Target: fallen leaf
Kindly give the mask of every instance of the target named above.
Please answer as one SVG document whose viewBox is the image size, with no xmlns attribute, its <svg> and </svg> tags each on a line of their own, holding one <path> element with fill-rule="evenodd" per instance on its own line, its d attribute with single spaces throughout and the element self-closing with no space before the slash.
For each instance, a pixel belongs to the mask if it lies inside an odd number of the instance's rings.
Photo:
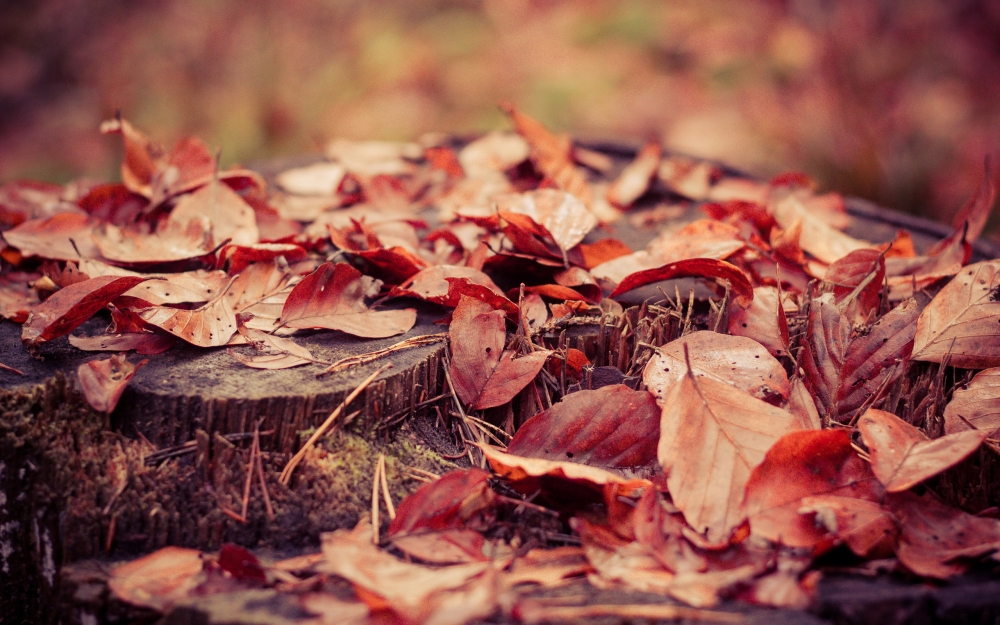
<svg viewBox="0 0 1000 625">
<path fill-rule="evenodd" d="M 635 159 L 625 167 L 619 176 L 609 187 L 606 194 L 607 200 L 613 205 L 624 208 L 630 206 L 647 191 L 659 168 L 662 154 L 662 147 L 658 141 L 653 141 L 646 144 L 636 155 Z"/>
<path fill-rule="evenodd" d="M 786 313 L 783 305 L 779 303 L 779 290 L 771 285 L 753 288 L 754 297 L 749 307 L 744 308 L 736 302 L 731 303 L 729 309 L 728 326 L 730 334 L 750 338 L 764 346 L 772 356 L 777 357 L 788 354 L 790 339 Z M 786 299 L 783 293 L 781 299 Z"/>
<path fill-rule="evenodd" d="M 386 535 L 391 537 L 431 530 L 462 528 L 470 519 L 495 505 L 496 497 L 488 482 L 490 474 L 484 470 L 475 468 L 451 470 L 436 480 L 426 483 L 400 502 Z"/>
<path fill-rule="evenodd" d="M 572 156 L 572 143 L 567 135 L 555 135 L 547 129 L 538 121 L 523 113 L 511 104 L 504 104 L 500 107 L 511 119 L 518 133 L 526 140 L 530 147 L 530 158 L 540 172 L 560 189 L 572 194 L 585 204 L 592 202 L 592 193 L 586 178 L 575 166 Z"/>
<path fill-rule="evenodd" d="M 134 350 L 138 353 L 144 355 L 152 355 L 164 352 L 174 345 L 176 340 L 173 336 L 150 332 L 131 332 L 123 333 L 99 335 L 90 337 L 69 336 L 69 343 L 78 349 L 86 351 L 109 351 L 122 352 Z"/>
<path fill-rule="evenodd" d="M 751 471 L 761 463 L 771 445 L 783 435 L 802 426 L 801 419 L 784 410 L 768 404 L 729 384 L 710 377 L 696 377 L 692 371 L 675 385 L 663 403 L 658 459 L 668 477 L 667 484 L 674 502 L 694 530 L 714 543 L 727 540 L 745 516 L 740 506 Z"/>
<path fill-rule="evenodd" d="M 10 245 L 16 248 L 25 256 L 38 256 L 51 259 L 76 261 L 82 258 L 95 258 L 101 256 L 100 251 L 90 236 L 98 222 L 85 214 L 77 213 L 60 213 L 46 219 L 36 219 L 25 221 L 14 228 L 3 232 L 3 239 Z"/>
<path fill-rule="evenodd" d="M 325 263 L 300 281 L 288 295 L 281 313 L 280 323 L 290 328 L 321 328 L 337 330 L 365 338 L 383 338 L 403 333 L 412 328 L 416 320 L 416 311 L 412 309 L 381 311 L 370 310 L 364 303 L 364 298 L 377 292 L 379 284 L 345 263 Z"/>
<path fill-rule="evenodd" d="M 452 528 L 440 530 L 428 530 L 411 534 L 398 535 L 389 538 L 390 543 L 408 556 L 426 563 L 439 564 L 459 564 L 490 561 L 484 553 L 488 545 L 480 533 L 470 529 Z"/>
<path fill-rule="evenodd" d="M 892 414 L 881 410 L 869 409 L 859 420 L 858 427 L 871 456 L 871 468 L 888 493 L 901 492 L 959 463 L 976 450 L 987 436 L 987 432 L 976 430 L 958 432 L 931 440 L 917 428 Z"/>
<path fill-rule="evenodd" d="M 143 277 L 127 276 L 103 276 L 76 283 L 59 290 L 45 301 L 32 309 L 27 320 L 22 328 L 22 342 L 29 347 L 67 334 L 87 320 L 114 299 L 147 279 Z"/>
<path fill-rule="evenodd" d="M 839 387 L 848 345 L 850 341 L 851 324 L 834 303 L 833 294 L 825 294 L 810 303 L 804 347 L 800 355 L 800 366 L 804 373 L 804 379 L 813 395 L 821 415 L 829 419 L 836 416 L 836 394 Z"/>
<path fill-rule="evenodd" d="M 687 277 L 712 278 L 728 282 L 741 306 L 749 306 L 753 298 L 753 287 L 747 275 L 740 268 L 721 260 L 701 258 L 684 260 L 667 264 L 657 268 L 633 273 L 625 277 L 615 288 L 608 297 L 614 298 L 624 293 L 648 284 L 669 279 Z"/>
<path fill-rule="evenodd" d="M 1000 523 L 997 519 L 975 516 L 943 504 L 930 493 L 920 497 L 908 492 L 894 496 L 889 500 L 892 509 L 899 519 L 902 530 L 896 554 L 901 563 L 916 574 L 941 579 L 946 579 L 967 571 L 970 561 L 1000 550 Z"/>
<path fill-rule="evenodd" d="M 77 372 L 81 389 L 87 401 L 95 411 L 109 413 L 113 412 L 119 401 L 126 387 L 139 368 L 146 364 L 146 359 L 134 365 L 128 361 L 124 354 L 119 354 L 106 359 L 88 361 L 78 367 Z"/>
<path fill-rule="evenodd" d="M 123 601 L 162 612 L 166 612 L 175 602 L 186 598 L 202 581 L 203 562 L 201 551 L 178 547 L 166 547 L 147 555 L 112 569 L 108 582 L 108 588 L 114 596 Z"/>
<path fill-rule="evenodd" d="M 488 573 L 492 564 L 487 561 L 435 568 L 404 562 L 371 544 L 371 530 L 367 524 L 362 524 L 352 531 L 340 530 L 322 535 L 322 549 L 326 560 L 315 567 L 318 571 L 340 576 L 352 583 L 372 609 L 389 609 L 404 622 L 422 622 L 460 625 L 471 618 L 487 616 L 493 612 L 495 598 L 487 596 L 460 596 L 469 602 L 463 609 L 450 604 L 448 598 Z"/>
<path fill-rule="evenodd" d="M 198 309 L 186 309 L 163 306 L 154 306 L 137 312 L 145 323 L 157 327 L 194 345 L 201 347 L 217 347 L 227 344 L 238 329 L 234 310 L 224 292 Z"/>
<path fill-rule="evenodd" d="M 315 196 L 332 196 L 336 194 L 346 174 L 346 170 L 344 166 L 338 163 L 321 162 L 306 166 L 284 170 L 276 176 L 275 180 L 280 187 L 290 193 L 298 195 Z"/>
<path fill-rule="evenodd" d="M 633 390 L 623 385 L 611 385 L 595 390 L 583 390 L 570 394 L 547 410 L 532 417 L 519 428 L 507 448 L 507 453 L 525 457 L 564 460 L 605 468 L 631 468 L 652 466 L 656 461 L 656 446 L 659 434 L 660 410 L 650 392 Z"/>
<path fill-rule="evenodd" d="M 468 143 L 459 151 L 457 158 L 463 169 L 469 177 L 481 177 L 483 172 L 503 172 L 527 160 L 531 149 L 527 141 L 519 135 L 505 132 L 493 131 Z"/>
<path fill-rule="evenodd" d="M 564 253 L 582 241 L 585 235 L 598 225 L 598 220 L 586 207 L 582 201 L 572 194 L 554 189 L 541 189 L 519 194 L 507 194 L 494 198 L 496 209 L 503 213 L 513 213 L 525 215 L 544 228 Z"/>
<path fill-rule="evenodd" d="M 833 292 L 836 303 L 844 309 L 849 300 L 856 304 L 856 319 L 868 319 L 872 314 L 877 312 L 881 303 L 883 286 L 886 274 L 884 255 L 881 251 L 874 249 L 858 249 L 830 264 L 823 279 L 833 284 Z"/>
<path fill-rule="evenodd" d="M 190 222 L 206 218 L 212 227 L 213 244 L 229 240 L 233 245 L 250 246 L 259 242 L 259 235 L 254 210 L 237 194 L 227 185 L 217 180 L 213 180 L 193 193 L 182 197 L 170 213 L 167 221 L 174 224 L 178 230 L 183 230 Z"/>
<path fill-rule="evenodd" d="M 213 239 L 210 224 L 206 218 L 196 218 L 184 224 L 176 221 L 166 221 L 154 232 L 149 232 L 144 224 L 120 228 L 111 224 L 104 224 L 93 231 L 93 238 L 103 258 L 115 263 L 130 265 L 151 265 L 185 261 L 204 257 L 212 251 Z"/>
<path fill-rule="evenodd" d="M 688 373 L 685 361 L 685 347 L 689 350 L 692 372 L 700 380 L 707 377 L 729 384 L 761 400 L 770 401 L 788 397 L 790 390 L 789 382 L 784 367 L 759 343 L 752 339 L 706 331 L 696 331 L 670 342 L 658 348 L 645 367 L 643 375 L 643 383 L 656 397 L 661 407 L 674 388 L 681 383 Z"/>
<path fill-rule="evenodd" d="M 800 241 L 803 249 L 822 262 L 833 263 L 856 250 L 873 247 L 871 243 L 854 238 L 832 227 L 819 215 L 810 210 L 799 193 L 787 193 L 783 195 L 772 194 L 772 200 L 769 206 L 776 221 L 781 228 L 787 229 L 795 225 L 796 220 L 801 222 L 801 233 Z"/>
<path fill-rule="evenodd" d="M 844 542 L 857 555 L 864 557 L 883 557 L 891 554 L 894 550 L 899 530 L 893 516 L 876 502 L 850 497 L 831 495 L 803 496 L 798 512 L 803 515 L 814 514 L 816 526 L 823 528 Z"/>
<path fill-rule="evenodd" d="M 228 275 L 238 275 L 251 264 L 261 262 L 272 262 L 278 258 L 283 258 L 285 262 L 292 263 L 305 259 L 307 255 L 307 251 L 299 245 L 288 243 L 261 243 L 250 246 L 236 245 L 227 245 L 220 249 L 217 267 L 222 268 L 228 264 Z"/>
<path fill-rule="evenodd" d="M 312 363 L 324 363 L 315 358 L 309 350 L 289 339 L 276 336 L 244 326 L 239 328 L 239 332 L 255 350 L 262 353 L 250 356 L 237 352 L 230 348 L 228 351 L 231 356 L 246 366 L 258 369 L 276 370 L 285 369 Z"/>
<path fill-rule="evenodd" d="M 951 401 L 944 408 L 944 428 L 946 435 L 974 428 L 984 432 L 991 438 L 998 438 L 997 430 L 1000 429 L 1000 368 L 991 368 L 978 373 L 965 388 L 955 388 Z"/>
<path fill-rule="evenodd" d="M 749 521 L 752 534 L 786 546 L 815 548 L 823 542 L 827 535 L 826 528 L 816 526 L 811 517 L 801 513 L 803 498 L 818 496 L 836 496 L 879 501 L 883 491 L 867 463 L 858 457 L 851 444 L 851 433 L 846 430 L 814 430 L 788 433 L 781 438 L 768 450 L 765 459 L 752 472 L 746 484 L 746 494 L 742 507 Z"/>
<path fill-rule="evenodd" d="M 141 299 L 153 305 L 196 303 L 206 302 L 218 296 L 230 279 L 223 271 L 198 270 L 175 273 L 140 273 L 92 260 L 82 260 L 79 264 L 80 271 L 88 277 L 110 276 L 132 276 L 148 278 L 147 281 L 128 291 L 123 295 Z"/>
<path fill-rule="evenodd" d="M 980 369 L 1000 365 L 1000 326 L 997 322 L 1000 318 L 1000 259 L 982 262 L 966 267 L 936 295 L 923 311 L 918 319 L 912 357 L 917 360 L 941 363 L 946 358 L 952 367 Z"/>
<path fill-rule="evenodd" d="M 224 570 L 240 581 L 261 582 L 266 582 L 266 574 L 255 555 L 247 549 L 230 543 L 222 544 L 218 559 L 219 566 Z"/>
</svg>

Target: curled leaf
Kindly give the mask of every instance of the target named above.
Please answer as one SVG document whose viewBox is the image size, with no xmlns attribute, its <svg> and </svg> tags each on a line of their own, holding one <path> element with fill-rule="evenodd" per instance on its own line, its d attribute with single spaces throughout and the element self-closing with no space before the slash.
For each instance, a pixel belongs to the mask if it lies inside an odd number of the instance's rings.
<svg viewBox="0 0 1000 625">
<path fill-rule="evenodd" d="M 95 411 L 108 413 L 113 412 L 126 387 L 139 368 L 146 364 L 146 359 L 135 365 L 128 361 L 124 354 L 119 354 L 106 359 L 89 361 L 79 366 L 77 372 L 81 389 L 88 402 Z"/>
<path fill-rule="evenodd" d="M 144 277 L 130 276 L 102 276 L 73 284 L 61 289 L 39 305 L 32 309 L 27 320 L 22 329 L 22 342 L 29 347 L 67 334 L 84 322 L 114 299 L 148 279 Z"/>
</svg>

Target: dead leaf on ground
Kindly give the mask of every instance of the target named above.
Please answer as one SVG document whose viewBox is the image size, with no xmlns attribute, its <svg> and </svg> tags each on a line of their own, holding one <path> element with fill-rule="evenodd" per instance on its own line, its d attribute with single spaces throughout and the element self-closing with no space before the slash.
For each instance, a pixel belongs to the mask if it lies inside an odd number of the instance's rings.
<svg viewBox="0 0 1000 625">
<path fill-rule="evenodd" d="M 625 167 L 619 176 L 609 187 L 606 194 L 606 198 L 611 204 L 623 208 L 630 206 L 647 191 L 659 168 L 662 151 L 662 147 L 658 141 L 653 141 L 646 144 L 636 155 L 635 159 Z"/>
<path fill-rule="evenodd" d="M 687 374 L 664 400 L 658 454 L 661 466 L 668 477 L 667 484 L 674 502 L 694 529 L 713 543 L 727 540 L 745 516 L 740 506 L 751 471 L 761 463 L 772 444 L 786 433 L 803 427 L 802 420 L 789 412 L 766 403 L 727 383 L 711 378 Z"/>
<path fill-rule="evenodd" d="M 562 251 L 566 252 L 582 241 L 585 235 L 598 225 L 598 220 L 586 207 L 582 201 L 572 194 L 554 189 L 541 189 L 525 193 L 503 195 L 494 198 L 496 209 L 501 212 L 522 214 L 527 216 L 546 229 Z"/>
<path fill-rule="evenodd" d="M 149 332 L 128 332 L 124 333 L 108 334 L 85 337 L 70 335 L 68 341 L 76 348 L 85 351 L 107 351 L 124 352 L 134 350 L 141 355 L 152 355 L 161 353 L 167 350 L 175 344 L 176 340 L 173 336 L 164 334 Z"/>
<path fill-rule="evenodd" d="M 321 360 L 316 359 L 308 349 L 287 338 L 278 337 L 262 331 L 243 326 L 239 328 L 239 332 L 245 339 L 260 354 L 254 355 L 247 355 L 231 349 L 227 350 L 231 356 L 244 365 L 251 368 L 273 370 L 286 369 L 313 363 L 329 364 Z"/>
<path fill-rule="evenodd" d="M 397 508 L 396 515 L 388 530 L 388 536 L 391 537 L 424 531 L 460 528 L 475 516 L 491 508 L 496 502 L 496 497 L 488 482 L 490 474 L 484 470 L 475 468 L 451 470 L 438 479 L 423 485 L 402 501 Z"/>
<path fill-rule="evenodd" d="M 872 243 L 854 238 L 832 227 L 818 214 L 810 210 L 803 198 L 797 193 L 792 192 L 775 197 L 772 193 L 772 200 L 769 205 L 778 225 L 785 229 L 794 226 L 796 221 L 801 221 L 802 234 L 800 240 L 803 249 L 819 260 L 825 263 L 833 263 L 856 250 L 873 247 Z"/>
<path fill-rule="evenodd" d="M 78 378 L 82 392 L 90 405 L 95 411 L 109 413 L 113 412 L 119 401 L 126 387 L 138 369 L 149 361 L 144 360 L 136 364 L 130 363 L 123 353 L 106 359 L 89 361 L 79 366 L 77 370 Z"/>
<path fill-rule="evenodd" d="M 871 456 L 871 468 L 888 493 L 901 492 L 959 463 L 975 451 L 987 436 L 987 432 L 979 430 L 969 430 L 947 435 L 937 439 L 930 439 L 916 427 L 907 423 L 895 415 L 881 410 L 869 409 L 859 420 L 858 427 Z"/>
<path fill-rule="evenodd" d="M 511 119 L 518 133 L 526 140 L 530 147 L 530 158 L 540 172 L 560 189 L 572 194 L 585 204 L 589 205 L 593 198 L 591 190 L 584 174 L 576 168 L 572 155 L 572 144 L 568 135 L 556 135 L 544 127 L 541 123 L 520 111 L 513 104 L 504 104 L 500 107 Z"/>
<path fill-rule="evenodd" d="M 986 368 L 1000 365 L 1000 301 L 1000 260 L 990 260 L 967 266 L 938 293 L 920 315 L 914 340 L 913 359 L 941 363 L 946 357 L 950 366 L 965 368 Z"/>
<path fill-rule="evenodd" d="M 909 569 L 918 575 L 944 579 L 960 574 L 967 570 L 971 560 L 1000 551 L 1000 523 L 997 519 L 975 516 L 943 504 L 929 492 L 922 497 L 908 492 L 893 496 L 889 502 L 892 509 L 899 519 L 902 530 L 896 556 Z"/>
<path fill-rule="evenodd" d="M 689 350 L 691 367 L 699 380 L 708 377 L 731 385 L 760 399 L 773 402 L 779 398 L 786 399 L 791 391 L 784 367 L 757 341 L 744 337 L 722 334 L 710 331 L 696 331 L 660 347 L 647 363 L 643 375 L 643 382 L 662 406 L 674 387 L 681 383 L 687 373 L 685 361 L 685 345 Z"/>
<path fill-rule="evenodd" d="M 155 232 L 150 232 L 145 224 L 136 225 L 120 228 L 111 224 L 104 224 L 94 229 L 92 236 L 103 258 L 115 263 L 127 265 L 153 265 L 185 261 L 204 257 L 212 251 L 214 241 L 210 224 L 206 218 L 195 218 L 186 223 L 165 220 Z"/>
<path fill-rule="evenodd" d="M 152 553 L 112 569 L 108 583 L 108 587 L 115 597 L 132 604 L 165 612 L 176 602 L 186 598 L 202 582 L 203 559 L 200 551 L 178 547 L 166 547 Z"/>
<path fill-rule="evenodd" d="M 803 350 L 800 355 L 800 366 L 804 372 L 804 378 L 815 399 L 821 416 L 829 418 L 836 416 L 836 394 L 839 387 L 848 345 L 850 341 L 851 324 L 834 303 L 833 294 L 825 294 L 810 303 L 809 313 Z"/>
<path fill-rule="evenodd" d="M 827 495 L 877 501 L 881 498 L 883 490 L 866 462 L 859 458 L 851 444 L 851 433 L 846 430 L 814 430 L 788 433 L 780 439 L 769 449 L 763 462 L 755 468 L 746 484 L 746 496 L 742 507 L 749 520 L 752 534 L 786 546 L 814 548 L 822 542 L 828 533 L 825 528 L 816 526 L 811 516 L 800 513 L 804 498 Z"/>
<path fill-rule="evenodd" d="M 282 309 L 280 323 L 290 328 L 322 328 L 342 331 L 357 336 L 368 338 L 383 338 L 403 333 L 412 328 L 416 320 L 416 313 L 414 309 L 375 311 L 368 308 L 363 299 L 377 293 L 379 286 L 377 282 L 345 263 L 325 263 L 300 281 L 289 294 Z"/>
<path fill-rule="evenodd" d="M 213 180 L 193 193 L 182 197 L 171 212 L 167 222 L 174 222 L 179 229 L 184 228 L 189 222 L 202 218 L 207 219 L 211 225 L 214 244 L 227 240 L 235 245 L 250 246 L 259 242 L 259 235 L 254 210 L 236 193 L 227 185 L 217 180 Z"/>
<path fill-rule="evenodd" d="M 991 438 L 999 438 L 997 432 L 1000 427 L 1000 368 L 991 368 L 977 373 L 966 387 L 955 389 L 952 399 L 945 407 L 943 416 L 945 433 L 950 434 L 974 428 L 984 432 Z"/>
<path fill-rule="evenodd" d="M 29 347 L 67 334 L 87 320 L 114 299 L 148 279 L 144 277 L 126 276 L 103 276 L 76 283 L 59 290 L 48 299 L 32 309 L 28 318 L 22 328 L 22 342 Z"/>
<path fill-rule="evenodd" d="M 857 555 L 864 557 L 885 557 L 893 552 L 899 531 L 895 520 L 891 514 L 876 502 L 857 498 L 832 495 L 803 496 L 799 513 L 805 515 L 814 514 L 816 527 L 822 527 L 845 543 Z"/>
<path fill-rule="evenodd" d="M 728 281 L 736 298 L 742 306 L 749 306 L 753 298 L 753 286 L 747 274 L 734 265 L 721 260 L 696 258 L 670 263 L 657 268 L 636 272 L 628 275 L 618 284 L 608 297 L 614 298 L 622 294 L 645 285 L 669 279 L 685 277 L 712 278 L 722 281 Z"/>
<path fill-rule="evenodd" d="M 525 457 L 565 460 L 597 467 L 614 468 L 650 467 L 656 462 L 656 447 L 659 434 L 660 410 L 651 394 L 646 391 L 635 391 L 623 385 L 609 385 L 596 390 L 583 390 L 567 395 L 563 400 L 528 420 L 517 430 L 507 449 L 508 453 Z"/>
<path fill-rule="evenodd" d="M 201 347 L 217 347 L 227 344 L 237 330 L 237 325 L 235 313 L 225 293 L 219 293 L 216 297 L 197 309 L 186 309 L 163 306 L 154 306 L 137 312 L 145 323 L 157 327 L 194 345 Z"/>
<path fill-rule="evenodd" d="M 789 294 L 781 294 L 780 299 L 778 288 L 771 286 L 754 287 L 754 297 L 749 307 L 744 308 L 735 302 L 730 303 L 728 325 L 730 334 L 750 338 L 764 346 L 772 356 L 777 357 L 788 354 L 790 339 L 787 319 L 784 306 L 778 300 L 788 300 Z"/>
<path fill-rule="evenodd" d="M 9 230 L 3 232 L 3 238 L 10 245 L 16 248 L 25 256 L 36 256 L 52 259 L 75 261 L 84 258 L 98 258 L 101 254 L 91 236 L 94 228 L 100 223 L 83 213 L 60 213 L 49 218 L 28 220 Z"/>
</svg>

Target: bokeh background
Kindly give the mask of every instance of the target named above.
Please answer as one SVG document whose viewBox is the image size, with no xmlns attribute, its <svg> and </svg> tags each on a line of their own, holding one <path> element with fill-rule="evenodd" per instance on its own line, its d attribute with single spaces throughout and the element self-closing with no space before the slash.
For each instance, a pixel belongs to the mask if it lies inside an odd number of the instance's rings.
<svg viewBox="0 0 1000 625">
<path fill-rule="evenodd" d="M 512 101 L 553 128 L 584 137 L 638 140 L 658 135 L 669 149 L 719 159 L 763 177 L 794 168 L 813 175 L 823 187 L 865 197 L 901 210 L 946 219 L 964 200 L 981 178 L 983 156 L 1000 148 L 1000 2 L 957 0 L 679 0 L 423 0 L 282 0 L 5 0 L 0 11 L 0 182 L 26 177 L 62 182 L 81 175 L 115 179 L 120 141 L 98 134 L 98 124 L 117 110 L 165 145 L 192 133 L 221 149 L 225 164 L 313 151 L 331 137 L 412 139 L 425 132 L 474 133 L 508 126 L 495 104 Z"/>
</svg>

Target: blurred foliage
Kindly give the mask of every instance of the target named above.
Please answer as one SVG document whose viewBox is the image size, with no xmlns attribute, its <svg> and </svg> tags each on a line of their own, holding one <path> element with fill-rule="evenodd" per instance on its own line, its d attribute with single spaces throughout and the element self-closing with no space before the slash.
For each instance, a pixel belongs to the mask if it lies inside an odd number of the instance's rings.
<svg viewBox="0 0 1000 625">
<path fill-rule="evenodd" d="M 1000 3 L 959 0 L 743 0 L 578 0 L 444 0 L 363 2 L 359 0 L 34 0 L 8 0 L 0 14 L 0 181 L 27 176 L 61 181 L 78 175 L 114 176 L 118 142 L 98 134 L 97 124 L 118 109 L 149 134 L 167 142 L 194 133 L 222 149 L 223 162 L 250 161 L 274 155 L 312 151 L 332 137 L 408 139 L 425 132 L 475 133 L 506 125 L 496 103 L 508 99 L 555 128 L 580 136 L 636 140 L 659 135 L 671 149 L 719 159 L 762 176 L 793 168 L 813 174 L 823 185 L 906 210 L 939 217 L 951 214 L 977 184 L 984 155 L 1000 146 Z"/>
</svg>

